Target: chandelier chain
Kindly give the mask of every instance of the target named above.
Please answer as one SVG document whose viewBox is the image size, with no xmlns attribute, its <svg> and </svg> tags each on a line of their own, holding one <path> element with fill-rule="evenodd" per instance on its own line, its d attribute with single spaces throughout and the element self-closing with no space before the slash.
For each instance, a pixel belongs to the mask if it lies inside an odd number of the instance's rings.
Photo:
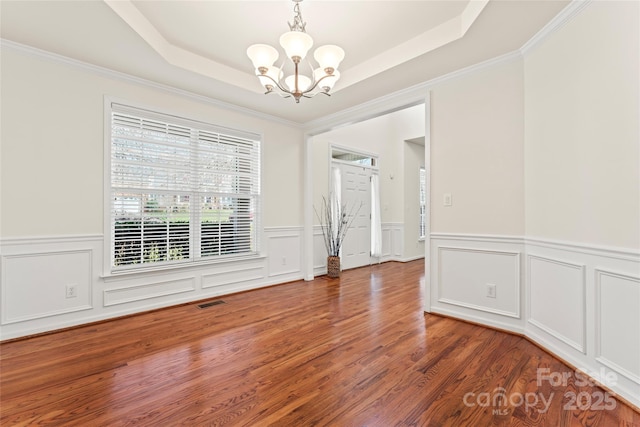
<svg viewBox="0 0 640 427">
<path fill-rule="evenodd" d="M 301 14 L 299 2 L 303 0 L 297 0 L 299 1 L 294 0 L 295 3 L 294 8 L 294 15 L 293 24 L 288 22 L 289 27 L 291 31 L 297 31 L 301 32 L 306 33 L 306 22 L 304 22 Z"/>
</svg>

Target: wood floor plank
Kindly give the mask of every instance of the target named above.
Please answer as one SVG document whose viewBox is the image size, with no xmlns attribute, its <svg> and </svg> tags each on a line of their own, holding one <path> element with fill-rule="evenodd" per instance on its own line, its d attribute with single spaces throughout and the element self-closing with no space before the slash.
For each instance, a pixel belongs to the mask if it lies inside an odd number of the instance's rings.
<svg viewBox="0 0 640 427">
<path fill-rule="evenodd" d="M 369 426 L 640 426 L 640 414 L 616 399 L 608 410 L 566 410 L 565 393 L 591 395 L 605 392 L 600 388 L 569 381 L 566 386 L 552 387 L 548 382 L 537 384 L 538 369 L 547 368 L 552 372 L 572 372 L 570 368 L 524 338 L 444 317 L 423 313 L 422 306 L 423 261 L 388 263 L 343 272 L 341 279 L 318 278 L 310 282 L 297 282 L 216 298 L 225 302 L 201 310 L 197 304 L 183 305 L 59 332 L 0 344 L 0 426 L 54 425 L 65 426 Z M 485 392 L 492 400 L 504 396 L 537 396 L 549 400 L 532 402 L 499 401 L 489 406 L 478 396 Z"/>
</svg>

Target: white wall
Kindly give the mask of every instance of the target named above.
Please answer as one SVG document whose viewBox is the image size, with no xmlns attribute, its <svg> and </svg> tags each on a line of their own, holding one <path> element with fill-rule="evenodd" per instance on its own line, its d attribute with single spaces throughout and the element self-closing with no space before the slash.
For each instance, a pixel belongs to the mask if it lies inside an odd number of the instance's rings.
<svg viewBox="0 0 640 427">
<path fill-rule="evenodd" d="M 420 180 L 420 168 L 425 166 L 425 146 L 412 142 L 405 142 L 403 145 L 404 160 L 403 173 L 403 179 L 404 183 L 403 187 L 404 209 L 403 216 L 404 238 L 403 259 L 417 259 L 425 256 L 425 241 L 419 239 L 419 224 L 420 202 L 419 198 Z M 422 111 L 424 117 L 424 108 Z"/>
<path fill-rule="evenodd" d="M 302 165 L 303 131 L 297 126 L 269 118 L 247 113 L 178 91 L 76 62 L 13 45 L 3 45 L 1 69 L 2 99 L 1 123 L 0 244 L 1 251 L 0 316 L 3 339 L 35 333 L 218 295 L 302 278 L 302 237 L 303 207 L 300 197 L 290 197 L 302 193 Z M 254 132 L 263 135 L 263 218 L 262 255 L 253 259 L 142 274 L 111 276 L 103 265 L 105 245 L 103 236 L 104 224 L 104 100 L 106 96 L 158 110 L 227 127 Z M 69 284 L 77 285 L 78 297 L 65 298 L 65 288 Z"/>
<path fill-rule="evenodd" d="M 640 407 L 640 224 L 639 51 L 639 4 L 635 2 L 595 2 L 574 4 L 539 39 L 524 50 L 523 59 L 499 64 L 432 88 L 431 114 L 432 218 L 430 281 L 431 311 L 441 313 L 524 334 L 579 369 L 596 376 L 605 371 L 613 380 L 603 384 L 630 402 Z M 447 208 L 442 205 L 442 193 L 452 193 L 453 205 Z M 496 285 L 495 297 L 488 296 L 487 285 Z"/>
<path fill-rule="evenodd" d="M 313 196 L 314 206 L 319 207 L 323 196 L 328 195 L 329 148 L 331 144 L 349 148 L 356 151 L 377 155 L 379 160 L 381 215 L 383 226 L 383 261 L 392 259 L 401 260 L 415 259 L 424 256 L 424 243 L 415 248 L 417 240 L 417 226 L 409 228 L 407 223 L 417 223 L 417 218 L 407 218 L 408 213 L 407 209 L 412 209 L 417 216 L 416 207 L 410 208 L 418 200 L 417 177 L 419 166 L 424 164 L 424 151 L 408 149 L 404 140 L 425 136 L 425 106 L 421 104 L 317 135 L 313 139 Z M 322 271 L 324 259 L 321 242 L 314 242 L 315 252 L 320 252 L 319 256 L 314 253 L 316 272 Z M 416 182 L 407 183 L 406 180 L 410 170 L 415 170 Z M 407 199 L 409 193 L 414 186 L 413 200 Z M 321 240 L 321 234 L 316 230 L 316 240 Z M 408 244 L 413 245 L 410 252 L 406 251 Z M 318 224 L 316 217 L 313 223 Z"/>
<path fill-rule="evenodd" d="M 103 97 L 108 96 L 143 104 L 150 107 L 222 126 L 263 134 L 263 154 L 264 226 L 302 225 L 302 205 L 287 195 L 301 193 L 302 130 L 293 127 L 260 119 L 175 94 L 97 74 L 78 67 L 46 60 L 10 49 L 2 48 L 2 206 L 0 230 L 3 237 L 48 236 L 101 233 L 103 229 Z"/>
<path fill-rule="evenodd" d="M 521 263 L 522 245 L 512 239 L 521 239 L 524 233 L 524 115 L 523 60 L 514 59 L 434 87 L 431 98 L 431 293 L 431 311 L 459 316 L 509 329 L 522 329 L 522 308 Z M 496 298 L 486 298 L 488 283 L 496 286 Z M 452 206 L 444 206 L 444 193 L 451 193 Z M 477 236 L 487 236 L 490 242 L 478 240 Z"/>
<path fill-rule="evenodd" d="M 640 131 L 639 86 L 640 35 L 639 26 L 640 6 L 638 2 L 596 2 L 591 3 L 577 16 L 525 55 L 525 171 L 528 303 L 525 330 L 527 334 L 578 366 L 594 371 L 604 369 L 616 375 L 615 390 L 640 407 L 640 245 Z"/>
<path fill-rule="evenodd" d="M 640 162 L 638 117 L 640 113 L 638 100 L 640 71 L 639 64 L 638 2 L 602 2 L 596 1 L 563 28 L 525 57 L 526 160 L 526 235 L 557 240 L 637 249 L 640 245 Z"/>
<path fill-rule="evenodd" d="M 432 232 L 445 232 L 479 234 L 522 235 L 524 231 L 524 159 L 523 154 L 524 120 L 523 63 L 519 60 L 514 60 L 432 88 L 431 107 L 431 177 L 432 213 L 431 222 Z M 452 205 L 445 208 L 442 197 L 447 193 L 452 194 Z"/>
</svg>

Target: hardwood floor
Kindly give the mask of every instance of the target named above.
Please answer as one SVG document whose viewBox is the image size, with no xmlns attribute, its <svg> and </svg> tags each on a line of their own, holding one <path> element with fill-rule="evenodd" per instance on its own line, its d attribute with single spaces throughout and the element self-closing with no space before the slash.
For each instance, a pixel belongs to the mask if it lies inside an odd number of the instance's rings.
<svg viewBox="0 0 640 427">
<path fill-rule="evenodd" d="M 225 302 L 202 309 L 194 303 L 0 345 L 1 357 L 1 425 L 154 426 L 491 426 L 640 426 L 640 414 L 605 394 L 604 390 L 579 383 L 573 374 L 563 386 L 544 379 L 573 370 L 523 338 L 443 317 L 422 312 L 423 262 L 408 263 L 389 263 L 343 272 L 341 279 L 318 278 L 311 282 L 296 282 L 219 298 Z M 586 410 L 571 409 L 571 396 L 582 397 L 572 405 Z"/>
</svg>

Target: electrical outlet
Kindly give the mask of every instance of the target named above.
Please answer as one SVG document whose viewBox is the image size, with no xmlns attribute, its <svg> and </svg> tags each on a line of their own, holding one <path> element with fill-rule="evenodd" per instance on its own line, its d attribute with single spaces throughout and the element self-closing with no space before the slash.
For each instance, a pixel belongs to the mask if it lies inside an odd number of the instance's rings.
<svg viewBox="0 0 640 427">
<path fill-rule="evenodd" d="M 489 298 L 496 298 L 496 285 L 494 284 L 487 284 L 486 292 L 486 296 Z"/>
<path fill-rule="evenodd" d="M 77 297 L 77 285 L 73 284 L 68 284 L 70 285 L 66 285 L 65 291 L 66 293 L 65 294 L 66 298 L 73 298 Z"/>
<path fill-rule="evenodd" d="M 443 199 L 443 205 L 447 207 L 452 206 L 452 197 L 451 193 L 445 193 Z"/>
<path fill-rule="evenodd" d="M 286 265 L 286 258 L 284 255 L 282 258 L 282 265 Z"/>
</svg>

